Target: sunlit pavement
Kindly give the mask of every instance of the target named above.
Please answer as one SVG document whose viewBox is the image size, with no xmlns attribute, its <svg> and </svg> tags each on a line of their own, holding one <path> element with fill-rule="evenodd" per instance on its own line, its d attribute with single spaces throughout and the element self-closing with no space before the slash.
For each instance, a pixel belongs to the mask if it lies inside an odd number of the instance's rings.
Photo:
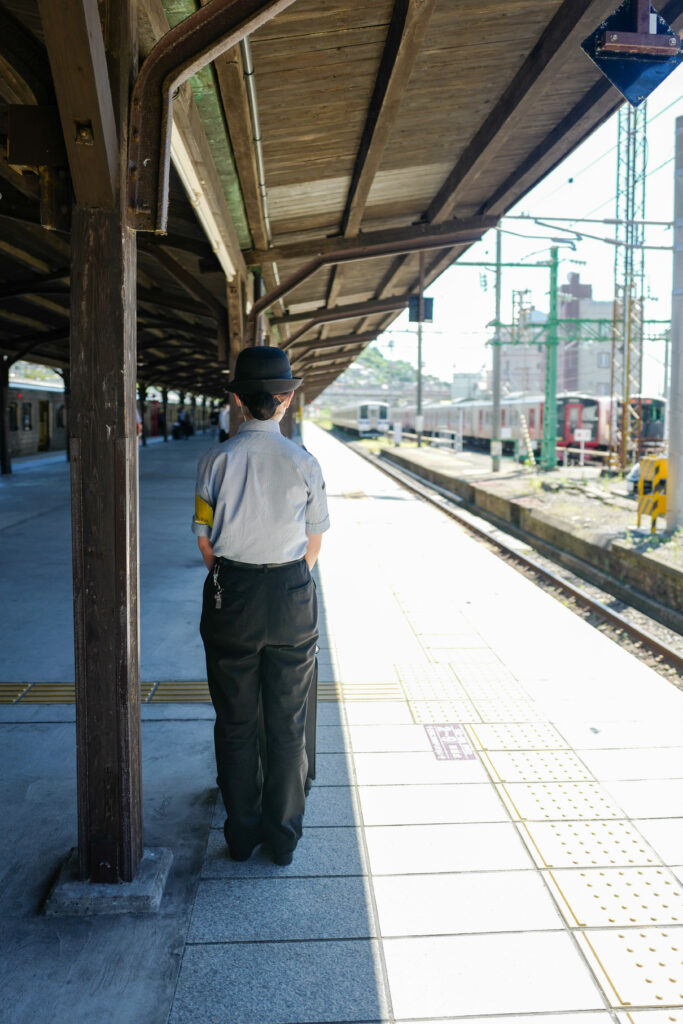
<svg viewBox="0 0 683 1024">
<path fill-rule="evenodd" d="M 322 617 L 320 675 L 322 696 L 341 700 L 321 703 L 319 775 L 310 800 L 305 833 L 291 868 L 276 868 L 260 853 L 247 864 L 234 864 L 225 856 L 218 808 L 198 891 L 171 1022 L 443 1020 L 472 1017 L 572 1014 L 572 1021 L 608 1019 L 610 1009 L 632 1022 L 672 1021 L 683 1006 L 683 895 L 678 876 L 683 868 L 683 712 L 683 695 L 465 535 L 450 521 L 405 492 L 317 428 L 307 425 L 304 441 L 324 466 L 333 526 L 325 538 L 320 566 Z"/>
<path fill-rule="evenodd" d="M 129 1024 L 303 1024 L 307 1022 L 452 1021 L 461 1018 L 544 1020 L 562 1014 L 562 1024 L 608 1024 L 673 1024 L 683 1016 L 683 695 L 428 507 L 323 432 L 306 424 L 305 443 L 320 459 L 326 479 L 333 528 L 325 535 L 318 573 L 321 620 L 317 777 L 307 808 L 304 837 L 289 868 L 274 867 L 262 849 L 241 865 L 230 860 L 222 836 L 223 808 L 215 806 L 210 707 L 203 703 L 144 705 L 145 843 L 174 846 L 176 861 L 160 916 L 149 918 L 47 921 L 36 915 L 46 884 L 75 835 L 73 706 L 1 706 L 5 822 L 11 825 L 0 872 L 6 908 L 0 978 L 11 1024 L 34 1022 L 47 1004 L 55 1024 L 93 1021 Z M 154 449 L 143 458 L 143 536 L 148 539 L 147 601 L 162 605 L 148 620 L 149 658 L 156 648 L 169 668 L 186 635 L 202 581 L 186 516 L 200 441 Z M 18 573 L 15 591 L 29 607 L 30 586 Z M 37 579 L 54 557 L 46 546 Z M 155 622 L 165 630 L 163 641 L 154 639 Z"/>
</svg>

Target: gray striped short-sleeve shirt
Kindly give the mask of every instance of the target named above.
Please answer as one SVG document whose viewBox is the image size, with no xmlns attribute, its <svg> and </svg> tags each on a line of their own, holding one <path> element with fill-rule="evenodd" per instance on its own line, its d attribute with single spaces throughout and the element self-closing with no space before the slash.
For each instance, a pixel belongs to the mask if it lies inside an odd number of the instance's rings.
<svg viewBox="0 0 683 1024">
<path fill-rule="evenodd" d="M 329 526 L 325 485 L 319 463 L 307 450 L 281 435 L 278 422 L 250 420 L 241 425 L 236 435 L 210 450 L 199 462 L 196 490 L 196 505 L 192 528 L 196 535 L 210 537 L 215 555 L 239 561 L 258 564 L 287 562 L 303 557 L 308 543 L 307 536 L 325 532 Z"/>
</svg>

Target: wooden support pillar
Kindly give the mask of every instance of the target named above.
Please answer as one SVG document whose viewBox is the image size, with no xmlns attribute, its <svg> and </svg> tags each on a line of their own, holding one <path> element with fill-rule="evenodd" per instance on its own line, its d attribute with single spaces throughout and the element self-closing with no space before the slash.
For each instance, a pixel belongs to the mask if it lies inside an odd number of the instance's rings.
<svg viewBox="0 0 683 1024">
<path fill-rule="evenodd" d="M 69 442 L 71 417 L 71 375 L 69 367 L 64 367 L 61 372 L 64 383 L 64 406 L 65 414 L 64 423 L 66 438 L 66 460 L 70 463 L 70 446 Z"/>
<path fill-rule="evenodd" d="M 136 247 L 134 233 L 127 222 L 124 181 L 127 169 L 127 131 L 130 85 L 137 62 L 135 50 L 135 3 L 128 0 L 107 7 L 106 33 L 101 34 L 96 4 L 89 0 L 71 0 L 58 10 L 46 0 L 41 0 L 40 9 L 64 124 L 75 101 L 81 65 L 89 62 L 93 84 L 84 109 L 113 108 L 116 137 L 113 203 L 92 201 L 85 186 L 73 213 L 71 241 L 70 361 L 72 402 L 70 427 L 75 649 L 79 861 L 81 878 L 102 884 L 133 880 L 142 854 L 138 577 L 138 457 L 136 423 Z M 70 31 L 80 21 L 86 23 L 89 48 L 74 50 Z M 70 157 L 71 167 L 81 159 L 79 146 Z"/>
<path fill-rule="evenodd" d="M 196 430 L 197 406 L 196 397 L 193 393 L 191 396 L 190 403 L 191 412 L 190 413 L 191 418 L 190 422 L 193 434 Z"/>
<path fill-rule="evenodd" d="M 168 389 L 164 388 L 162 391 L 162 410 L 163 432 L 163 439 L 166 444 L 168 441 Z"/>
<path fill-rule="evenodd" d="M 136 252 L 133 232 L 122 223 L 121 211 L 84 210 L 75 208 L 72 235 L 71 361 L 72 373 L 71 463 L 79 803 L 79 844 L 81 877 L 101 882 L 130 881 L 134 877 L 142 852 L 138 591 L 138 471 L 135 390 L 136 376 Z"/>
<path fill-rule="evenodd" d="M 138 394 L 139 410 L 142 423 L 141 438 L 142 447 L 147 445 L 146 407 L 147 386 L 141 383 L 138 383 Z"/>
<path fill-rule="evenodd" d="M 0 361 L 0 473 L 4 475 L 12 473 L 12 468 L 9 444 L 9 371 L 11 364 L 7 356 L 1 356 Z"/>
</svg>

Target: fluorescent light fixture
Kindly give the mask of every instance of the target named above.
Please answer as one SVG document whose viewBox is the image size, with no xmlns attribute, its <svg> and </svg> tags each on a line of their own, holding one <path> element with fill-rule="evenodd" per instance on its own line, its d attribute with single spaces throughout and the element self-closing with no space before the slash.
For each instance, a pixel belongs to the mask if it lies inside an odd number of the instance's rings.
<svg viewBox="0 0 683 1024">
<path fill-rule="evenodd" d="M 171 135 L 171 156 L 188 198 L 194 208 L 208 240 L 228 279 L 232 280 L 236 274 L 236 269 L 204 190 L 193 160 L 181 133 L 174 123 Z"/>
</svg>

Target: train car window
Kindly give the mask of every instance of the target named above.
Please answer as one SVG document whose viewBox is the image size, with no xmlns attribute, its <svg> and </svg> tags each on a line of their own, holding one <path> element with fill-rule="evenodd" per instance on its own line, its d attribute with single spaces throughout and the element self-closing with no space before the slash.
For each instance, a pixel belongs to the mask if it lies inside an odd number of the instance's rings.
<svg viewBox="0 0 683 1024">
<path fill-rule="evenodd" d="M 16 402 L 10 402 L 9 405 L 9 431 L 18 431 L 18 407 Z"/>
<path fill-rule="evenodd" d="M 359 412 L 359 418 L 364 419 L 368 419 L 368 405 L 361 405 Z"/>
<path fill-rule="evenodd" d="M 56 429 L 64 429 L 66 425 L 65 420 L 65 404 L 60 404 L 56 410 Z"/>
<path fill-rule="evenodd" d="M 530 408 L 528 415 L 528 425 L 531 430 L 535 429 L 535 420 L 536 412 L 535 408 Z"/>
<path fill-rule="evenodd" d="M 33 430 L 32 403 L 28 402 L 22 402 L 22 429 L 25 431 Z"/>
<path fill-rule="evenodd" d="M 597 353 L 597 366 L 600 368 L 606 368 L 610 366 L 611 361 L 611 357 L 610 353 Z"/>
</svg>

